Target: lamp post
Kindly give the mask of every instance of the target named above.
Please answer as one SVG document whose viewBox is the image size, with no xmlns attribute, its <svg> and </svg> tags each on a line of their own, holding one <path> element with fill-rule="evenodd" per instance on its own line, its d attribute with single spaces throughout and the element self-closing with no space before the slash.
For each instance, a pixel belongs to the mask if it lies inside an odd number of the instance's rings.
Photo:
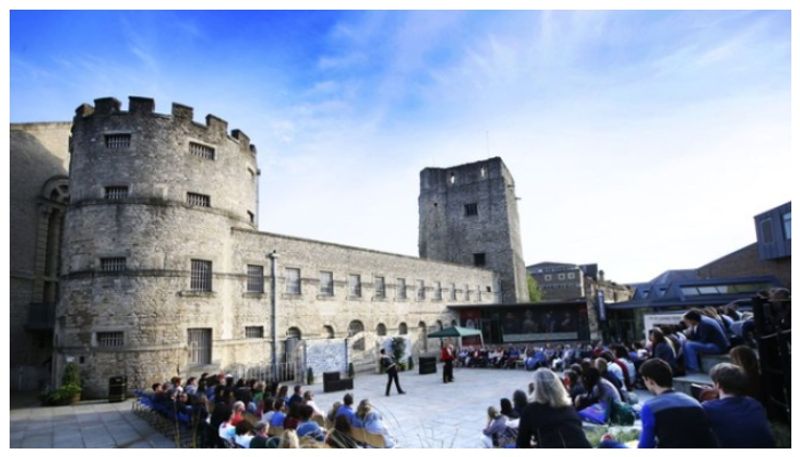
<svg viewBox="0 0 800 457">
<path fill-rule="evenodd" d="M 278 341 L 277 328 L 277 264 L 279 256 L 275 250 L 268 255 L 271 262 L 271 283 L 270 287 L 271 321 L 271 331 L 272 339 L 271 358 L 272 374 L 274 378 L 277 373 L 277 347 Z"/>
</svg>

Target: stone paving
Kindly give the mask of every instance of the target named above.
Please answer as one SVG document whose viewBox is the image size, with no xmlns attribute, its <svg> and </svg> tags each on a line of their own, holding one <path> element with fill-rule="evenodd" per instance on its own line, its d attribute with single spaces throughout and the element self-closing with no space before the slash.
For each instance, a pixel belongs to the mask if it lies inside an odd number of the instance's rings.
<svg viewBox="0 0 800 457">
<path fill-rule="evenodd" d="M 455 383 L 442 384 L 440 363 L 437 374 L 420 375 L 415 372 L 400 372 L 400 385 L 409 393 L 399 396 L 394 389 L 389 397 L 385 396 L 386 375 L 367 373 L 357 373 L 352 393 L 356 404 L 366 397 L 382 415 L 387 426 L 396 438 L 399 446 L 406 448 L 480 448 L 480 432 L 486 425 L 486 409 L 491 405 L 498 407 L 500 398 L 511 398 L 515 389 L 526 390 L 531 377 L 529 372 L 521 370 L 473 369 L 455 369 Z M 12 448 L 87 448 L 91 447 L 166 448 L 175 447 L 174 442 L 160 434 L 148 424 L 132 413 L 131 399 L 120 403 L 109 403 L 104 401 L 84 402 L 76 406 L 50 407 L 34 407 L 10 410 L 10 442 Z M 323 393 L 321 383 L 312 387 L 317 405 L 327 411 L 335 401 L 341 400 L 345 392 Z"/>
</svg>

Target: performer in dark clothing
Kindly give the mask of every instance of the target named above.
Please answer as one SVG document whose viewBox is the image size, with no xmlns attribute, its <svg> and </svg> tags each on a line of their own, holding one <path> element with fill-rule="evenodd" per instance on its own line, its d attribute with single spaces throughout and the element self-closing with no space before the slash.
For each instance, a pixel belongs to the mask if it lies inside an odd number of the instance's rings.
<svg viewBox="0 0 800 457">
<path fill-rule="evenodd" d="M 390 396 L 390 389 L 393 379 L 399 394 L 403 394 L 407 393 L 400 388 L 397 370 L 397 366 L 395 362 L 391 357 L 387 355 L 385 349 L 380 349 L 381 359 L 381 363 L 383 367 L 386 372 L 388 377 L 386 389 L 386 396 Z"/>
<path fill-rule="evenodd" d="M 455 357 L 452 346 L 448 344 L 442 347 L 440 357 L 444 363 L 443 376 L 443 383 L 454 382 L 453 371 L 453 361 Z"/>
</svg>

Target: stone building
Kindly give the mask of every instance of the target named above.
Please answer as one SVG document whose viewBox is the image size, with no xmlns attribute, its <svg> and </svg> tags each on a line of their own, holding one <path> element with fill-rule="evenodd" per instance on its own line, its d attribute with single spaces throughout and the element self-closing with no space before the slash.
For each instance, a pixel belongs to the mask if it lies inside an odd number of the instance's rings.
<svg viewBox="0 0 800 457">
<path fill-rule="evenodd" d="M 36 356 L 18 357 L 11 367 L 50 364 L 44 353 L 52 353 L 52 380 L 56 383 L 66 361 L 75 361 L 81 366 L 87 397 L 105 395 L 109 376 L 125 375 L 131 388 L 180 375 L 265 365 L 287 359 L 295 342 L 306 339 L 346 338 L 352 362 L 358 367 L 373 367 L 375 344 L 381 336 L 396 334 L 410 337 L 416 354 L 430 349 L 424 336 L 458 316 L 447 307 L 454 304 L 515 302 L 525 288 L 513 180 L 499 158 L 446 170 L 423 169 L 421 185 L 420 258 L 257 231 L 258 176 L 256 150 L 244 132 L 233 130 L 229 134 L 227 122 L 209 114 L 201 124 L 194 121 L 192 108 L 174 103 L 170 115 L 156 113 L 153 99 L 130 97 L 128 112 L 113 98 L 96 99 L 94 106 L 80 105 L 71 124 L 69 177 L 56 167 L 29 181 L 24 194 L 12 185 L 12 201 L 19 200 L 19 208 L 12 208 L 13 231 L 22 239 L 25 232 L 39 226 L 37 236 L 44 239 L 20 247 L 20 258 L 54 258 L 43 265 L 12 261 L 12 335 L 24 333 L 27 352 L 32 332 L 20 329 L 39 303 L 57 304 Z M 456 176 L 468 181 L 473 169 L 484 179 L 468 190 L 444 192 L 442 205 L 463 210 L 467 196 L 487 220 L 469 219 L 459 228 L 455 210 L 446 212 L 439 222 L 426 217 L 422 205 L 434 200 L 429 191 L 436 183 L 447 184 L 433 175 Z M 15 157 L 24 157 L 49 131 L 47 125 L 12 125 L 12 176 L 19 170 Z M 65 166 L 69 123 L 54 124 L 61 135 L 42 149 L 62 151 L 56 155 Z M 39 212 L 17 222 L 13 212 L 38 203 Z M 460 252 L 448 241 L 444 251 L 440 241 L 452 237 L 466 244 Z M 485 264 L 477 266 L 473 254 L 484 253 Z M 48 280 L 57 286 L 47 296 Z M 12 340 L 12 354 L 22 345 Z"/>
</svg>

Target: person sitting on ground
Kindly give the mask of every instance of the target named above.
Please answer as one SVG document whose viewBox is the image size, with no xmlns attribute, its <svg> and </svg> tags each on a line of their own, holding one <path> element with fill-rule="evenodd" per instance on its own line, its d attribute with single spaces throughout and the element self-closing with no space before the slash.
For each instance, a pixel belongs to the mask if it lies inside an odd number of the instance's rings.
<svg viewBox="0 0 800 457">
<path fill-rule="evenodd" d="M 699 354 L 721 354 L 727 351 L 729 343 L 725 333 L 718 322 L 711 318 L 702 314 L 698 311 L 693 309 L 684 314 L 683 321 L 692 329 L 687 335 L 688 341 L 685 342 L 683 347 L 685 368 L 688 373 L 696 373 L 700 371 Z"/>
<path fill-rule="evenodd" d="M 325 443 L 332 448 L 362 448 L 364 446 L 352 437 L 352 430 L 350 422 L 345 415 L 340 415 L 335 417 L 334 428 L 328 434 L 325 440 Z"/>
<path fill-rule="evenodd" d="M 580 395 L 586 394 L 586 390 L 580 380 L 580 377 L 576 371 L 570 368 L 566 370 L 562 373 L 562 381 L 573 404 L 574 404 L 576 398 Z"/>
<path fill-rule="evenodd" d="M 567 392 L 555 373 L 545 368 L 540 368 L 533 373 L 534 387 L 532 401 L 524 410 L 520 421 L 516 443 L 516 447 L 521 448 L 537 447 L 544 448 L 586 448 L 591 447 L 583 431 L 581 420 L 573 406 Z"/>
<path fill-rule="evenodd" d="M 286 410 L 284 402 L 281 398 L 277 398 L 274 402 L 274 412 L 271 417 L 269 423 L 271 428 L 283 428 L 286 417 Z"/>
<path fill-rule="evenodd" d="M 506 436 L 508 417 L 500 413 L 494 406 L 490 406 L 487 411 L 488 421 L 487 426 L 482 431 L 483 434 L 482 441 L 483 446 L 487 448 L 498 447 L 504 447 L 504 443 L 502 443 L 502 438 Z"/>
<path fill-rule="evenodd" d="M 653 357 L 663 360 L 669 365 L 671 369 L 675 372 L 677 368 L 676 354 L 671 344 L 665 337 L 661 329 L 657 327 L 652 329 L 650 337 L 653 347 Z"/>
<path fill-rule="evenodd" d="M 356 417 L 355 412 L 352 406 L 354 402 L 353 398 L 351 394 L 348 393 L 343 396 L 343 404 L 339 408 L 336 413 L 336 417 L 341 416 L 345 416 L 352 427 L 361 428 L 360 420 Z"/>
<path fill-rule="evenodd" d="M 719 446 L 725 448 L 771 448 L 776 446 L 774 441 L 764 407 L 756 400 L 745 395 L 748 384 L 747 376 L 741 367 L 728 363 L 720 363 L 713 367 L 709 373 L 712 381 L 719 394 L 719 399 L 703 402 L 702 406 L 718 441 Z"/>
<path fill-rule="evenodd" d="M 364 399 L 360 403 L 357 409 L 356 415 L 361 423 L 363 424 L 363 428 L 369 433 L 380 435 L 383 437 L 386 449 L 395 447 L 395 439 L 392 437 L 377 411 L 375 411 L 368 399 Z"/>
<path fill-rule="evenodd" d="M 612 383 L 606 379 L 601 377 L 597 368 L 591 367 L 583 373 L 582 382 L 588 394 L 576 397 L 576 406 L 579 416 L 586 420 L 591 420 L 590 412 L 586 408 L 595 404 L 599 404 L 602 408 L 603 417 L 601 421 L 606 423 L 610 415 L 611 408 L 615 402 L 621 402 L 621 398 L 617 390 Z M 595 422 L 598 418 L 593 418 Z"/>
<path fill-rule="evenodd" d="M 302 403 L 303 401 L 302 390 L 302 386 L 300 385 L 295 385 L 294 387 L 293 394 L 290 398 L 287 405 L 290 409 L 294 403 Z"/>
<path fill-rule="evenodd" d="M 324 418 L 325 416 L 324 411 L 319 408 L 316 404 L 313 399 L 314 397 L 312 391 L 308 390 L 303 393 L 303 403 L 311 407 L 313 411 L 312 417 L 317 416 Z"/>
<path fill-rule="evenodd" d="M 250 442 L 249 448 L 267 448 L 270 438 L 268 435 L 269 425 L 266 423 L 260 422 L 255 425 L 254 430 L 254 435 Z"/>
<path fill-rule="evenodd" d="M 655 397 L 645 402 L 640 413 L 642 425 L 638 447 L 643 448 L 705 448 L 716 447 L 716 441 L 705 413 L 699 402 L 686 394 L 672 390 L 672 371 L 668 364 L 659 358 L 647 360 L 640 368 L 640 375 L 646 387 Z"/>
<path fill-rule="evenodd" d="M 598 371 L 603 379 L 607 381 L 614 386 L 620 398 L 625 398 L 625 389 L 624 385 L 616 375 L 611 373 L 609 368 L 609 364 L 606 359 L 600 357 L 595 360 L 595 367 Z M 619 368 L 615 366 L 617 369 Z"/>
<path fill-rule="evenodd" d="M 253 426 L 248 420 L 244 420 L 235 426 L 235 435 L 234 440 L 235 444 L 239 447 L 246 448 L 250 448 L 250 443 L 254 436 L 252 432 L 253 432 Z"/>
<path fill-rule="evenodd" d="M 321 441 L 325 439 L 325 432 L 316 421 L 310 420 L 314 412 L 313 407 L 303 404 L 298 406 L 300 418 L 300 420 L 297 426 L 297 433 L 300 438 L 308 436 Z"/>
<path fill-rule="evenodd" d="M 637 378 L 634 363 L 630 359 L 630 352 L 625 345 L 620 344 L 615 346 L 612 351 L 615 357 L 613 363 L 619 366 L 622 370 L 624 378 L 626 390 L 629 391 L 633 390 Z"/>
<path fill-rule="evenodd" d="M 526 394 L 521 390 L 517 390 L 512 394 L 513 407 L 518 417 L 520 417 L 528 403 L 528 399 Z"/>
<path fill-rule="evenodd" d="M 241 401 L 236 401 L 233 406 L 233 414 L 230 420 L 231 425 L 235 427 L 237 425 L 244 420 L 245 404 Z"/>
</svg>

